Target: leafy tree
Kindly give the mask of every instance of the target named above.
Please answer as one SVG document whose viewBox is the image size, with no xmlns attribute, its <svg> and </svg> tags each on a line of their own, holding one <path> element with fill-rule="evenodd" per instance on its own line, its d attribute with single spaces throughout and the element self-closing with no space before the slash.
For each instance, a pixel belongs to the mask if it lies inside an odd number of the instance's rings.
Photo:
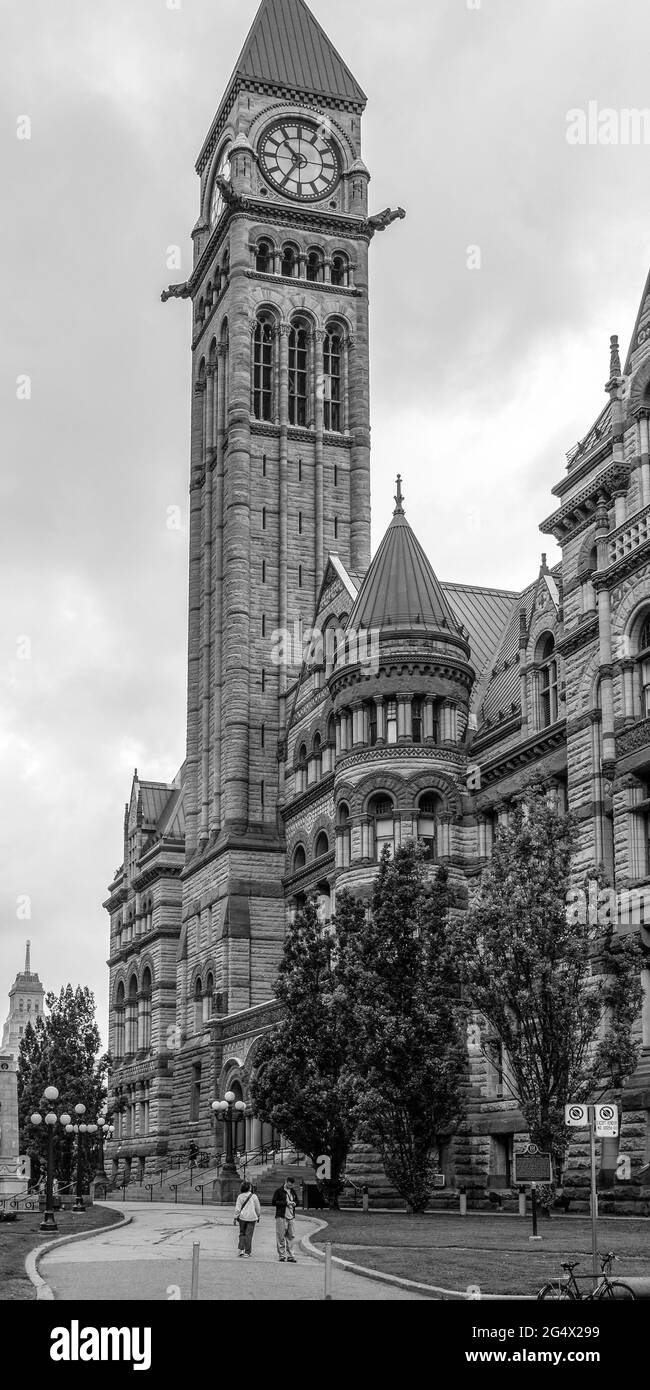
<svg viewBox="0 0 650 1390">
<path fill-rule="evenodd" d="M 55 1107 L 58 1113 L 66 1109 L 75 1123 L 74 1106 L 79 1103 L 85 1104 L 87 1110 L 82 1122 L 97 1122 L 106 1101 L 106 1079 L 110 1058 L 100 1055 L 101 1039 L 95 1016 L 95 998 L 90 990 L 68 984 L 56 997 L 52 992 L 46 996 L 47 1015 L 38 1015 L 36 1023 L 27 1025 L 20 1046 L 18 1065 L 18 1096 L 21 1151 L 32 1158 L 33 1180 L 41 1169 L 45 1170 L 48 1138 L 45 1125 L 35 1128 L 29 1120 L 34 1112 L 44 1113 L 43 1093 L 47 1086 L 55 1085 L 61 1096 Z M 60 1183 L 70 1184 L 76 1163 L 76 1136 L 66 1136 L 57 1125 L 55 1132 L 55 1171 Z M 90 1143 L 84 1145 L 85 1168 L 84 1179 L 92 1175 L 93 1165 Z"/>
<path fill-rule="evenodd" d="M 587 910 L 570 912 L 571 865 L 577 834 L 573 820 L 553 809 L 542 786 L 534 782 L 515 803 L 508 830 L 497 833 L 491 864 L 487 868 L 476 904 L 467 914 L 461 935 L 467 1002 L 487 1019 L 500 1038 L 507 1060 L 507 1070 L 534 1143 L 553 1156 L 555 1175 L 560 1178 L 567 1144 L 564 1107 L 619 1088 L 634 1069 L 638 1050 L 630 1034 L 641 1005 L 640 945 L 617 937 L 613 921 L 590 922 Z"/>
<path fill-rule="evenodd" d="M 332 961 L 333 943 L 330 931 L 321 924 L 314 903 L 309 903 L 288 929 L 275 992 L 277 1000 L 284 1008 L 284 1017 L 261 1042 L 250 1089 L 257 1116 L 286 1135 L 297 1150 L 308 1155 L 314 1163 L 320 1155 L 329 1154 L 332 1165 L 331 1181 L 327 1186 L 332 1202 L 336 1205 L 347 1154 L 354 1132 L 351 1087 L 345 1072 L 347 1045 L 341 1009 L 336 999 Z"/>
<path fill-rule="evenodd" d="M 455 960 L 447 871 L 441 868 L 433 882 L 427 873 L 420 847 L 410 844 L 400 849 L 392 860 L 385 849 L 375 881 L 369 913 L 361 912 L 355 899 L 343 891 L 338 899 L 336 921 L 340 950 L 338 966 L 339 994 L 348 1036 L 348 1070 L 353 1083 L 359 1137 L 379 1149 L 386 1174 L 414 1212 L 424 1211 L 431 1193 L 431 1150 L 451 1136 L 462 1114 L 467 1059 L 464 1017 L 459 1000 L 459 979 Z"/>
</svg>

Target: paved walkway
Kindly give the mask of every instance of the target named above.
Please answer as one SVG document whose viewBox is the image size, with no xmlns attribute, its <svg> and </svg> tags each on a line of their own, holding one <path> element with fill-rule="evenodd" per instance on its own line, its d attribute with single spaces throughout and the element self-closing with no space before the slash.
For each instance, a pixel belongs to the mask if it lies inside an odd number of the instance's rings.
<svg viewBox="0 0 650 1390">
<path fill-rule="evenodd" d="M 89 1239 L 62 1246 L 40 1261 L 39 1272 L 51 1287 L 56 1300 L 106 1301 L 113 1299 L 137 1301 L 189 1300 L 193 1242 L 201 1243 L 199 1297 L 203 1301 L 323 1300 L 324 1296 L 324 1263 L 300 1250 L 299 1239 L 319 1229 L 313 1221 L 300 1217 L 296 1224 L 296 1265 L 280 1264 L 276 1253 L 274 1214 L 263 1209 L 262 1219 L 255 1232 L 252 1259 L 237 1257 L 237 1229 L 233 1226 L 231 1209 L 129 1204 L 126 1213 L 134 1218 L 129 1226 L 108 1229 Z M 333 1297 L 335 1301 L 398 1300 L 421 1301 L 421 1295 L 346 1272 L 333 1265 Z"/>
</svg>

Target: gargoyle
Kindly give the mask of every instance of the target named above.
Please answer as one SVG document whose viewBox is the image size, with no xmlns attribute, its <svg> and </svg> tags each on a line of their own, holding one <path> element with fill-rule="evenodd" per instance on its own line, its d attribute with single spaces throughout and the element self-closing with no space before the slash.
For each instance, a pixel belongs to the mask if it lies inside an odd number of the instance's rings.
<svg viewBox="0 0 650 1390">
<path fill-rule="evenodd" d="M 396 210 L 386 209 L 380 213 L 370 217 L 368 220 L 369 227 L 376 231 L 383 231 L 395 221 L 404 219 L 406 216 L 406 211 L 401 207 Z"/>
<path fill-rule="evenodd" d="M 190 292 L 187 281 L 180 284 L 170 285 L 168 289 L 161 294 L 161 301 L 165 304 L 170 298 L 186 299 L 190 297 Z"/>
<path fill-rule="evenodd" d="M 223 199 L 224 204 L 229 204 L 237 200 L 237 196 L 233 190 L 232 183 L 220 174 L 216 174 L 214 180 L 214 186 L 218 187 Z"/>
</svg>

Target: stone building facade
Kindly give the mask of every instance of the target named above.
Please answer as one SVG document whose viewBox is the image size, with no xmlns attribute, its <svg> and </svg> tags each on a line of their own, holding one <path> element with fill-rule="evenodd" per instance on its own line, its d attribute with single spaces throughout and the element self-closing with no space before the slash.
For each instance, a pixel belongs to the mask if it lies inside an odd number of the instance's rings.
<svg viewBox="0 0 650 1390">
<path fill-rule="evenodd" d="M 362 90 L 302 0 L 264 0 L 197 161 L 200 189 L 192 275 L 163 296 L 191 300 L 193 317 L 187 761 L 166 787 L 134 779 L 124 827 L 124 860 L 110 887 L 110 1042 L 119 1127 L 109 1153 L 116 1170 L 142 1171 L 194 1143 L 211 1154 L 220 1148 L 209 1107 L 228 1088 L 247 1101 L 257 1042 L 276 1014 L 272 991 L 288 916 L 314 894 L 328 917 L 342 886 L 367 895 L 383 844 L 421 838 L 432 864 L 446 862 L 461 900 L 475 889 L 513 795 L 533 770 L 581 821 L 576 885 L 589 867 L 603 865 L 620 893 L 636 891 L 630 928 L 650 944 L 642 913 L 643 885 L 650 881 L 650 290 L 647 286 L 625 369 L 612 340 L 606 408 L 569 459 L 554 514 L 541 527 L 561 545 L 561 561 L 540 571 L 524 593 L 439 582 L 406 518 L 400 479 L 392 519 L 376 556 L 370 557 L 369 247 L 375 235 L 404 213 L 368 214 L 368 171 L 361 157 Z M 509 1187 L 514 1146 L 525 1139 L 522 1119 L 507 1095 L 498 1043 L 477 1021 L 468 1036 L 468 1123 L 439 1161 L 448 1181 Z M 640 1181 L 650 1159 L 650 975 L 646 971 L 642 1062 L 628 1089 L 622 1141 Z M 271 1138 L 249 1111 L 236 1140 L 250 1152 Z M 614 1150 L 601 1156 L 606 1170 L 615 1166 Z"/>
</svg>

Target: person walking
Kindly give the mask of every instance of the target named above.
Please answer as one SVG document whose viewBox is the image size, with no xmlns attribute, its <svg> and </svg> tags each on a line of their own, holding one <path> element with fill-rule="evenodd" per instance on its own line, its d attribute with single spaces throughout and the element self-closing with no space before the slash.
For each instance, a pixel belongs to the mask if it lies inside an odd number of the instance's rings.
<svg viewBox="0 0 650 1390">
<path fill-rule="evenodd" d="M 249 1182 L 244 1182 L 241 1186 L 240 1194 L 237 1200 L 233 1225 L 239 1225 L 239 1240 L 238 1249 L 239 1257 L 251 1257 L 253 1236 L 256 1224 L 260 1221 L 261 1213 L 259 1199 L 253 1191 Z"/>
<path fill-rule="evenodd" d="M 281 1262 L 297 1263 L 293 1253 L 293 1248 L 295 1237 L 294 1219 L 298 1202 L 297 1193 L 288 1177 L 283 1186 L 276 1189 L 272 1198 L 272 1203 L 275 1207 L 276 1219 L 276 1238 L 279 1260 Z"/>
</svg>

